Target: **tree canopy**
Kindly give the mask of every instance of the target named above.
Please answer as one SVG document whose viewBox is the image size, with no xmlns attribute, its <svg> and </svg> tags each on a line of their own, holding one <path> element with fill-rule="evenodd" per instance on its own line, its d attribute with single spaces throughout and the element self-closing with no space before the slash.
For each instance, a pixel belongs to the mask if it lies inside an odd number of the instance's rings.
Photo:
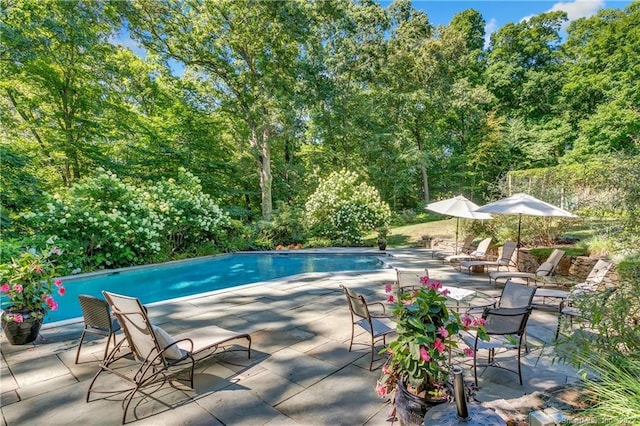
<svg viewBox="0 0 640 426">
<path fill-rule="evenodd" d="M 345 168 L 355 172 L 376 189 L 393 211 L 417 208 L 422 202 L 462 192 L 478 201 L 489 197 L 497 181 L 511 170 L 582 163 L 614 155 L 638 156 L 640 147 L 640 3 L 634 2 L 624 10 L 601 10 L 597 15 L 571 22 L 563 39 L 560 32 L 568 17 L 562 12 L 545 13 L 498 29 L 484 47 L 484 18 L 472 8 L 455 15 L 449 25 L 434 26 L 425 12 L 415 9 L 409 0 L 395 0 L 386 8 L 371 0 L 258 2 L 223 0 L 214 2 L 137 0 L 124 2 L 2 0 L 0 98 L 2 223 L 6 228 L 24 212 L 40 208 L 43 190 L 52 193 L 105 169 L 131 181 L 154 182 L 178 176 L 182 167 L 198 178 L 203 190 L 234 218 L 247 222 L 271 218 L 275 204 L 302 207 L 322 179 Z M 136 50 L 116 41 L 130 38 Z"/>
</svg>

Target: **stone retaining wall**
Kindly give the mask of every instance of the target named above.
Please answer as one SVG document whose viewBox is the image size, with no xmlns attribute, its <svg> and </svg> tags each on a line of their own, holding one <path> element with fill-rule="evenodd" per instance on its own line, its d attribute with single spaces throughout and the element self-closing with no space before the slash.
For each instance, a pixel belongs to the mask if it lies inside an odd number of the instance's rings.
<svg viewBox="0 0 640 426">
<path fill-rule="evenodd" d="M 575 256 L 569 257 L 564 255 L 555 271 L 555 275 L 574 278 L 578 281 L 582 281 L 586 279 L 593 267 L 599 259 L 585 256 Z M 521 249 L 520 251 L 518 264 L 519 270 L 529 272 L 535 272 L 540 264 L 536 258 L 530 254 L 529 249 Z M 604 286 L 610 286 L 615 284 L 618 280 L 618 275 L 615 271 L 615 265 L 606 275 L 603 280 Z"/>
</svg>

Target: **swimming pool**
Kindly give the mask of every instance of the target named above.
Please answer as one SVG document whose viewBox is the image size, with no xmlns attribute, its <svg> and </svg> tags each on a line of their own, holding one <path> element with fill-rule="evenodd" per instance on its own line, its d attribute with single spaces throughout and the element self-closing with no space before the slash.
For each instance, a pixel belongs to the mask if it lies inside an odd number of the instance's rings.
<svg viewBox="0 0 640 426">
<path fill-rule="evenodd" d="M 49 312 L 44 322 L 49 323 L 66 320 L 82 316 L 77 296 L 81 294 L 87 294 L 102 298 L 101 290 L 105 290 L 139 298 L 144 303 L 149 303 L 234 287 L 309 272 L 361 271 L 386 268 L 379 255 L 271 253 L 239 253 L 235 254 L 201 258 L 187 261 L 173 262 L 117 271 L 108 272 L 99 275 L 68 277 L 63 279 L 67 292 L 64 297 L 55 297 L 59 304 L 58 310 Z"/>
</svg>

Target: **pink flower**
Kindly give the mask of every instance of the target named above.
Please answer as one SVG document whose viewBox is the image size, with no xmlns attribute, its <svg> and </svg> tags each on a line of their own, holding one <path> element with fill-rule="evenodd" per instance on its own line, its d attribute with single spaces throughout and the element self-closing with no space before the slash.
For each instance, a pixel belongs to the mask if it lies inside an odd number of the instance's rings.
<svg viewBox="0 0 640 426">
<path fill-rule="evenodd" d="M 446 350 L 445 346 L 443 342 L 440 338 L 436 338 L 435 343 L 434 341 L 433 347 L 441 354 Z"/>
<path fill-rule="evenodd" d="M 474 319 L 473 324 L 474 327 L 485 326 L 486 324 L 486 320 L 483 318 L 476 318 L 478 319 Z"/>
<path fill-rule="evenodd" d="M 58 293 L 60 296 L 64 296 L 66 292 L 66 288 L 61 286 L 58 289 Z"/>
<path fill-rule="evenodd" d="M 35 272 L 40 273 L 44 272 L 43 271 L 42 267 L 38 265 L 38 266 L 35 267 Z"/>
<path fill-rule="evenodd" d="M 62 251 L 60 249 L 56 247 L 56 248 L 53 249 L 53 253 L 54 253 L 59 256 L 60 254 L 61 256 Z"/>
<path fill-rule="evenodd" d="M 13 317 L 14 321 L 17 323 L 23 323 L 24 319 L 22 315 L 20 314 L 15 314 Z"/>
<path fill-rule="evenodd" d="M 439 334 L 444 338 L 448 337 L 449 335 L 449 334 L 446 328 L 442 326 L 438 328 L 438 330 Z"/>
<path fill-rule="evenodd" d="M 420 276 L 420 281 L 423 286 L 427 286 L 429 283 L 429 276 L 422 276 L 421 278 Z"/>
<path fill-rule="evenodd" d="M 386 365 L 383 365 L 382 370 L 383 374 L 391 374 L 391 369 L 388 364 L 384 364 Z"/>
<path fill-rule="evenodd" d="M 385 292 L 387 293 L 391 293 L 392 291 L 392 284 L 386 284 L 385 287 Z"/>
<path fill-rule="evenodd" d="M 431 281 L 428 285 L 428 288 L 435 291 L 439 290 L 442 286 L 441 282 L 438 280 L 433 280 L 435 281 Z"/>
<path fill-rule="evenodd" d="M 8 293 L 10 291 L 10 287 L 8 283 L 6 283 L 1 286 L 0 287 L 0 292 L 4 293 Z"/>
<path fill-rule="evenodd" d="M 384 386 L 378 381 L 376 385 L 376 389 L 375 390 L 377 394 L 381 397 L 385 397 L 388 393 L 388 390 L 386 386 Z"/>
<path fill-rule="evenodd" d="M 463 350 L 466 356 L 471 357 L 475 356 L 474 355 L 474 350 L 471 348 L 467 347 L 463 349 Z"/>
<path fill-rule="evenodd" d="M 426 362 L 430 362 L 431 360 L 431 358 L 427 350 L 426 349 L 421 347 L 420 350 L 420 356 L 422 360 Z"/>
<path fill-rule="evenodd" d="M 62 286 L 63 282 L 62 284 L 62 280 L 58 279 L 55 281 L 55 285 L 58 287 Z"/>
<path fill-rule="evenodd" d="M 13 287 L 13 290 L 19 293 L 22 293 L 23 291 L 23 286 L 19 284 L 15 284 Z"/>
<path fill-rule="evenodd" d="M 386 354 L 390 356 L 391 355 L 393 354 L 393 351 L 389 346 L 386 351 Z"/>
<path fill-rule="evenodd" d="M 467 314 L 466 314 L 461 317 L 461 319 L 462 323 L 465 328 L 468 328 L 473 322 L 473 317 L 472 317 Z"/>
<path fill-rule="evenodd" d="M 394 301 L 395 300 L 393 295 L 390 295 L 387 300 L 388 303 L 393 303 Z"/>
<path fill-rule="evenodd" d="M 444 289 L 439 293 L 446 297 L 447 296 L 450 294 L 450 290 L 448 289 Z"/>
<path fill-rule="evenodd" d="M 45 297 L 45 301 L 48 307 L 52 310 L 56 310 L 58 309 L 58 305 L 54 298 L 50 296 Z"/>
</svg>

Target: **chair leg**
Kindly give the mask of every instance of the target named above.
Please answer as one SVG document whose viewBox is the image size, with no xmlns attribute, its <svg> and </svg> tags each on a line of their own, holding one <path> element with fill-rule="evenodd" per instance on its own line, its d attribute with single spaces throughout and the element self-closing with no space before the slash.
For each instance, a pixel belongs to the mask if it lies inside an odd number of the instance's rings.
<svg viewBox="0 0 640 426">
<path fill-rule="evenodd" d="M 519 345 L 518 350 L 518 360 L 517 358 L 518 366 L 518 372 L 520 384 L 522 387 L 523 383 L 521 369 L 521 348 Z"/>
<path fill-rule="evenodd" d="M 373 335 L 372 333 L 371 340 L 371 358 L 369 371 L 373 371 L 374 354 L 375 350 L 375 341 Z"/>
<path fill-rule="evenodd" d="M 85 337 L 86 329 L 83 329 L 80 340 L 78 346 L 75 360 L 75 364 L 78 364 L 80 352 L 84 337 Z"/>
<path fill-rule="evenodd" d="M 351 333 L 351 337 L 349 349 L 349 352 L 351 352 L 352 348 L 352 346 L 354 338 L 354 325 L 352 321 L 351 327 L 352 331 Z"/>
<path fill-rule="evenodd" d="M 115 343 L 115 334 L 111 333 L 107 336 L 105 349 L 103 357 L 104 360 L 107 356 L 109 347 L 110 345 L 112 335 Z"/>
</svg>

